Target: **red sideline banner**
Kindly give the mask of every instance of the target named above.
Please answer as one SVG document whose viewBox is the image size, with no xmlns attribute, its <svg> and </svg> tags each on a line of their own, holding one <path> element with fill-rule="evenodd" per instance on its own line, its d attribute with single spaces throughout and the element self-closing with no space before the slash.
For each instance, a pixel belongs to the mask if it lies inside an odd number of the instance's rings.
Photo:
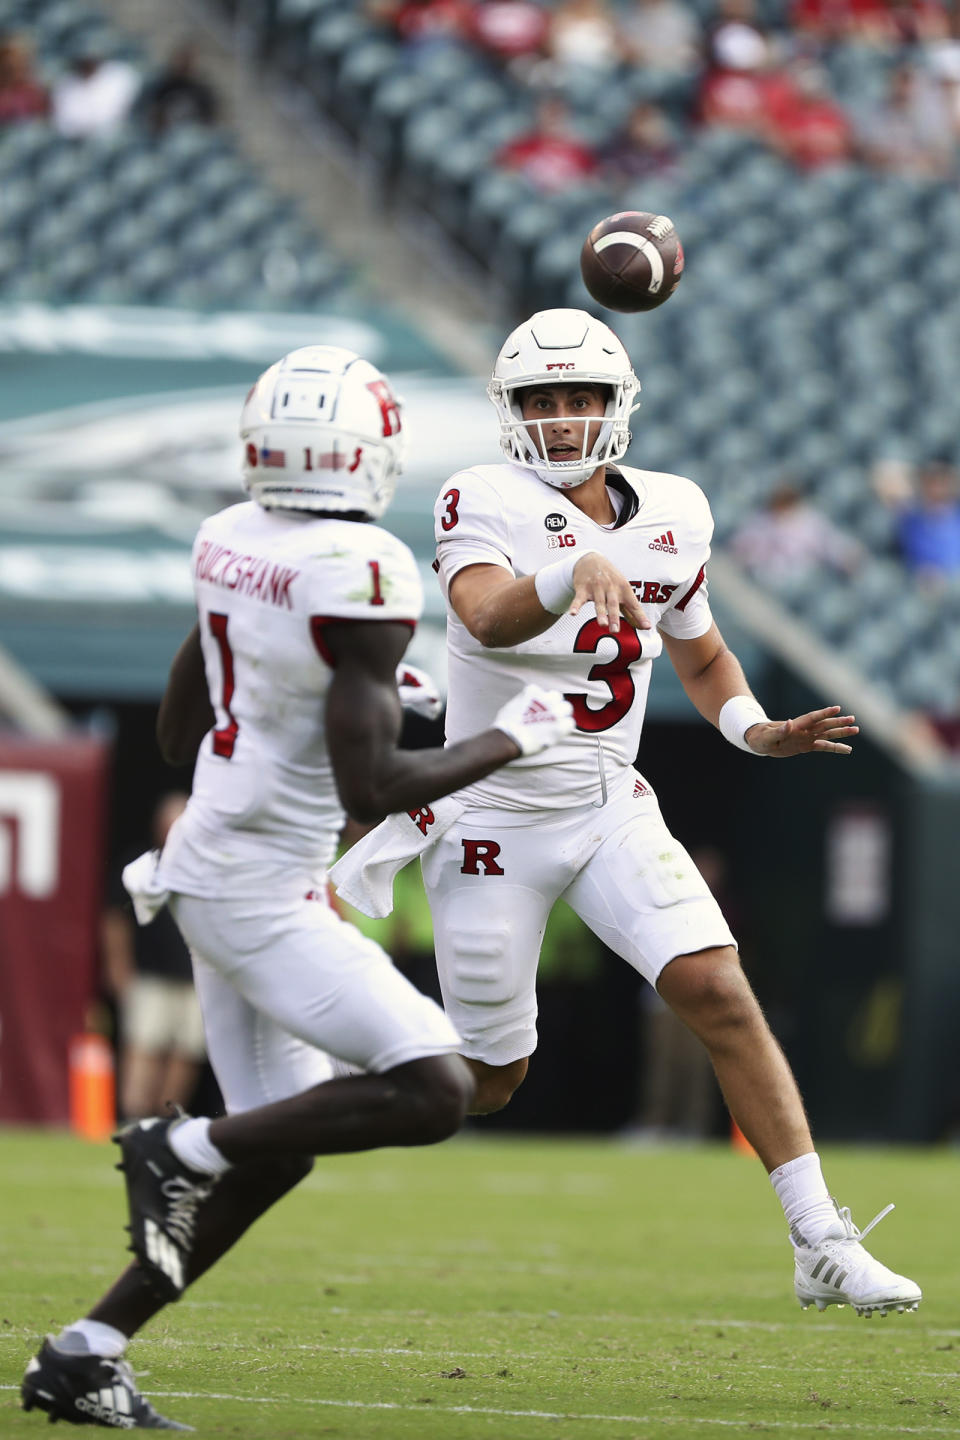
<svg viewBox="0 0 960 1440">
<path fill-rule="evenodd" d="M 35 742 L 0 737 L 0 1122 L 67 1123 L 69 1116 L 68 1054 L 71 1037 L 86 1028 L 86 1015 L 94 994 L 105 853 L 105 809 L 108 751 L 102 741 L 85 737 L 58 742 Z"/>
</svg>

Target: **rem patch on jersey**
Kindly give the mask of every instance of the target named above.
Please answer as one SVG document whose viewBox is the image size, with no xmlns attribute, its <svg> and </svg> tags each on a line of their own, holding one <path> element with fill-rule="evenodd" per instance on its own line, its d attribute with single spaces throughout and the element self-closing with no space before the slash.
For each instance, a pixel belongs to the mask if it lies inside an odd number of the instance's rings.
<svg viewBox="0 0 960 1440">
<path fill-rule="evenodd" d="M 567 517 L 557 512 L 554 512 L 547 515 L 544 520 L 544 524 L 547 530 L 552 531 L 561 531 L 565 529 L 568 523 Z"/>
<path fill-rule="evenodd" d="M 261 557 L 249 554 L 240 554 L 228 547 L 204 540 L 200 545 L 195 562 L 195 578 L 277 606 L 293 610 L 290 587 L 301 572 L 293 567 L 273 563 Z"/>
</svg>

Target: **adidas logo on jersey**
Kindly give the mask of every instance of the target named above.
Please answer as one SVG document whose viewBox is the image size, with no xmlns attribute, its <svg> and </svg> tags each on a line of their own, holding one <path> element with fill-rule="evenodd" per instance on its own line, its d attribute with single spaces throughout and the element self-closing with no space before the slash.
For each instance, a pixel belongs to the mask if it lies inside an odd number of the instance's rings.
<svg viewBox="0 0 960 1440">
<path fill-rule="evenodd" d="M 634 786 L 633 793 L 633 798 L 637 798 L 648 795 L 652 793 L 649 788 L 641 779 L 637 779 Z"/>
<path fill-rule="evenodd" d="M 678 549 L 674 541 L 672 531 L 667 531 L 657 540 L 650 542 L 648 549 L 674 554 L 678 554 Z"/>
</svg>

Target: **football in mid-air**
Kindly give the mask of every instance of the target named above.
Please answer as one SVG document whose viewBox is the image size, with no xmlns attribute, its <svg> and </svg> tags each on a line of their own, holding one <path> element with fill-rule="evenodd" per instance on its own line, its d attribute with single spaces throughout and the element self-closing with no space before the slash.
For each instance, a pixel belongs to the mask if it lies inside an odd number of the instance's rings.
<svg viewBox="0 0 960 1440">
<path fill-rule="evenodd" d="M 677 287 L 684 268 L 683 248 L 673 222 L 667 216 L 646 212 L 626 211 L 607 217 L 594 226 L 583 244 L 580 262 L 583 281 L 589 293 L 598 303 L 612 310 L 629 313 L 652 310 L 665 302 Z"/>
</svg>

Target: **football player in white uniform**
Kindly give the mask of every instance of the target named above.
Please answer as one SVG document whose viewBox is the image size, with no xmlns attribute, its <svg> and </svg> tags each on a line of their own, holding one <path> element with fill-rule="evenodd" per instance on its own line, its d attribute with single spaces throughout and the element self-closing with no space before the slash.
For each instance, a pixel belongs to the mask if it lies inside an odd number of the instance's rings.
<svg viewBox="0 0 960 1440">
<path fill-rule="evenodd" d="M 667 830 L 651 788 L 635 768 L 652 662 L 665 647 L 691 701 L 735 745 L 758 756 L 847 755 L 857 725 L 835 705 L 781 722 L 766 717 L 711 616 L 705 577 L 713 524 L 705 495 L 689 479 L 622 466 L 640 385 L 620 341 L 607 326 L 580 310 L 541 311 L 513 332 L 500 351 L 488 391 L 498 413 L 505 463 L 465 469 L 444 484 L 435 511 L 439 574 L 448 602 L 448 743 L 458 744 L 475 726 L 488 723 L 516 686 L 534 679 L 563 691 L 573 705 L 576 728 L 558 747 L 473 782 L 456 797 L 467 809 L 422 857 L 444 1001 L 477 1082 L 473 1108 L 481 1113 L 503 1107 L 524 1077 L 536 1040 L 535 978 L 540 944 L 551 905 L 561 896 L 604 943 L 636 968 L 707 1047 L 732 1115 L 764 1161 L 784 1208 L 795 1250 L 795 1290 L 801 1304 L 851 1303 L 861 1314 L 917 1308 L 919 1288 L 875 1261 L 859 1243 L 860 1233 L 828 1194 L 794 1078 L 741 969 L 729 927 L 686 851 Z"/>
<path fill-rule="evenodd" d="M 561 739 L 572 728 L 571 707 L 559 693 L 519 685 L 490 727 L 449 748 L 414 752 L 397 749 L 402 714 L 397 681 L 419 703 L 424 676 L 400 663 L 422 608 L 417 564 L 408 548 L 376 524 L 393 494 L 404 435 L 399 405 L 384 375 L 348 350 L 308 346 L 270 367 L 249 393 L 240 420 L 248 500 L 205 520 L 192 548 L 198 623 L 175 659 L 157 723 L 161 750 L 171 763 L 188 763 L 198 753 L 192 796 L 162 849 L 134 862 L 123 875 L 142 921 L 167 902 L 191 949 L 210 1055 L 229 1113 L 216 1121 L 178 1117 L 140 1121 L 119 1135 L 136 1260 L 88 1315 L 45 1343 L 23 1378 L 22 1404 L 73 1422 L 124 1428 L 186 1428 L 159 1417 L 137 1389 L 123 1357 L 128 1338 L 220 1257 L 257 1217 L 308 1172 L 314 1155 L 439 1141 L 459 1128 L 475 1087 L 450 1019 L 396 970 L 380 947 L 338 917 L 327 900 L 326 873 L 347 813 L 364 822 L 416 807 L 406 823 L 427 833 L 434 817 L 428 803 Z M 331 1079 L 330 1054 L 361 1072 Z"/>
</svg>

